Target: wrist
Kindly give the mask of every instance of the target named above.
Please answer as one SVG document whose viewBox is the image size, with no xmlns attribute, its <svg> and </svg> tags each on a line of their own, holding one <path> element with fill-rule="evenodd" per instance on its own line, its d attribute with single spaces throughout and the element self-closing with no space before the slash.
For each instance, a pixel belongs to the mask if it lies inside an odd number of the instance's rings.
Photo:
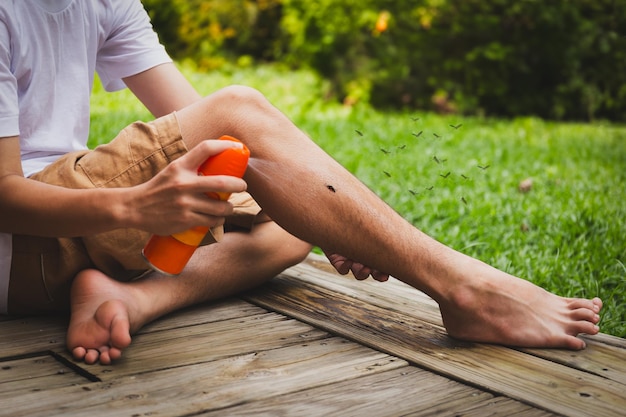
<svg viewBox="0 0 626 417">
<path fill-rule="evenodd" d="M 109 202 L 107 212 L 112 229 L 127 228 L 137 228 L 138 223 L 135 209 L 133 208 L 135 199 L 132 188 L 113 188 L 109 190 L 111 195 L 105 196 L 108 202 Z"/>
</svg>

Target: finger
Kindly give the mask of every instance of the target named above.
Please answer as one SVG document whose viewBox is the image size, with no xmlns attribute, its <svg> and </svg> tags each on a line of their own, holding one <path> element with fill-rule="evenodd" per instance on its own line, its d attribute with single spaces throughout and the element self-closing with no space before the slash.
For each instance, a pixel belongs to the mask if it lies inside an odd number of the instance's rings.
<svg viewBox="0 0 626 417">
<path fill-rule="evenodd" d="M 210 192 L 235 193 L 246 191 L 247 187 L 247 183 L 242 179 L 237 177 L 225 175 L 212 175 L 208 176 L 199 176 L 196 184 L 198 192 Z"/>
<path fill-rule="evenodd" d="M 373 270 L 372 272 L 372 276 L 375 280 L 380 282 L 384 282 L 388 281 L 389 277 L 389 275 L 376 270 Z"/>
<path fill-rule="evenodd" d="M 208 224 L 218 226 L 224 224 L 225 218 L 233 214 L 234 210 L 234 206 L 230 202 L 211 198 L 211 199 L 205 196 L 200 198 L 189 207 L 191 216 L 195 216 L 188 219 L 191 221 L 199 221 L 203 225 Z"/>
<path fill-rule="evenodd" d="M 325 254 L 329 261 L 337 271 L 340 275 L 346 275 L 350 270 L 352 262 L 346 258 L 340 255 L 331 253 L 324 251 Z"/>
<path fill-rule="evenodd" d="M 350 271 L 351 262 L 349 261 L 345 261 L 341 260 L 339 261 L 331 262 L 339 274 L 344 275 L 348 274 Z"/>
<path fill-rule="evenodd" d="M 183 166 L 191 170 L 196 170 L 210 157 L 231 148 L 240 148 L 244 145 L 240 143 L 228 140 L 205 140 L 192 149 L 186 154 L 179 159 L 179 163 Z"/>
<path fill-rule="evenodd" d="M 351 269 L 352 273 L 357 280 L 364 280 L 368 278 L 370 276 L 371 270 L 370 268 L 365 266 L 362 264 L 353 261 Z"/>
</svg>

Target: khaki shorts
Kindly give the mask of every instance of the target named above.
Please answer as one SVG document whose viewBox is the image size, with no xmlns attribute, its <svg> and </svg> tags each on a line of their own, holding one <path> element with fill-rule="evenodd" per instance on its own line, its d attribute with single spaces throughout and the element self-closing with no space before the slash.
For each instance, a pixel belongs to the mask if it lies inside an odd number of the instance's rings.
<svg viewBox="0 0 626 417">
<path fill-rule="evenodd" d="M 79 238 L 46 238 L 18 235 L 13 235 L 13 253 L 9 288 L 8 309 L 10 314 L 25 314 L 67 310 L 69 306 L 69 294 L 72 281 L 78 272 L 87 268 L 95 268 L 120 281 L 128 281 L 144 274 L 149 269 L 140 252 L 150 236 L 148 232 L 132 229 L 120 229 L 100 234 Z M 32 176 L 34 180 L 70 188 L 128 187 L 146 182 L 172 161 L 185 154 L 187 149 L 182 139 L 175 113 L 148 123 L 137 122 L 124 129 L 114 140 L 91 151 L 74 152 L 66 155 L 40 172 Z M 235 214 L 226 220 L 225 228 L 250 229 L 261 211 L 259 207 L 248 193 L 232 194 L 230 201 L 235 207 Z M 219 227 L 211 230 L 202 244 L 210 244 L 220 239 L 225 229 Z"/>
</svg>

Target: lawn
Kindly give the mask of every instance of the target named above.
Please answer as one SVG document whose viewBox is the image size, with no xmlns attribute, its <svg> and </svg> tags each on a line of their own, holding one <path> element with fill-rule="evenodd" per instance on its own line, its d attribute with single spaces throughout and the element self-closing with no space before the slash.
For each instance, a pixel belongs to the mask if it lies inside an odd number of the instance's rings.
<svg viewBox="0 0 626 417">
<path fill-rule="evenodd" d="M 589 124 L 549 122 L 530 117 L 505 120 L 411 112 L 381 112 L 362 105 L 346 107 L 323 100 L 327 86 L 310 72 L 291 72 L 267 66 L 202 74 L 183 68 L 192 82 L 204 95 L 233 83 L 256 87 L 329 153 L 351 171 L 414 225 L 445 244 L 561 295 L 590 297 L 598 295 L 605 301 L 601 326 L 604 333 L 626 337 L 626 127 L 602 122 Z M 128 91 L 107 95 L 97 83 L 92 102 L 92 131 L 90 146 L 110 140 L 120 128 L 137 119 L 148 120 L 150 116 Z"/>
</svg>

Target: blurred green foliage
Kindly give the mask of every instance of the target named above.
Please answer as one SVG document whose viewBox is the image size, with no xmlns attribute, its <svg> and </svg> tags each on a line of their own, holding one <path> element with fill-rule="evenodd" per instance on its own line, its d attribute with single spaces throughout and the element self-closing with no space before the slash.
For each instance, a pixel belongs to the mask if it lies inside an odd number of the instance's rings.
<svg viewBox="0 0 626 417">
<path fill-rule="evenodd" d="M 332 95 L 348 104 L 365 100 L 379 107 L 403 107 L 451 113 L 506 116 L 533 115 L 551 119 L 561 119 L 626 121 L 626 0 L 411 0 L 143 0 L 164 43 L 177 59 L 191 58 L 203 69 L 211 69 L 229 62 L 247 65 L 260 61 L 281 61 L 293 67 L 311 67 L 330 81 Z"/>
<path fill-rule="evenodd" d="M 280 43 L 280 25 L 282 5 L 280 0 L 141 0 L 149 14 L 156 31 L 172 56 L 180 60 L 187 58 L 193 59 L 199 68 L 204 70 L 218 68 L 230 61 L 239 61 L 240 64 L 257 60 L 274 60 L 278 54 L 273 48 Z"/>
</svg>

